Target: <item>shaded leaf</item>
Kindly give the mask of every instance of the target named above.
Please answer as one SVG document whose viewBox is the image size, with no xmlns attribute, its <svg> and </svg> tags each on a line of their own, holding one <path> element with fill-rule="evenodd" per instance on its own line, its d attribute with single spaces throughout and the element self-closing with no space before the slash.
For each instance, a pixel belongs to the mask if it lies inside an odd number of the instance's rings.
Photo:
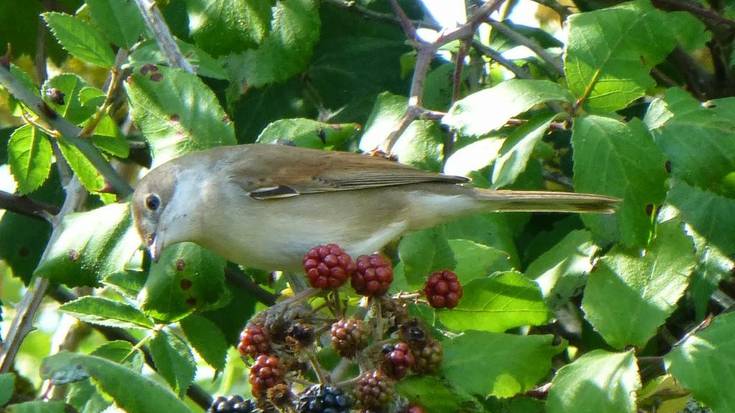
<svg viewBox="0 0 735 413">
<path fill-rule="evenodd" d="M 215 79 L 228 80 L 227 75 L 221 63 L 206 52 L 195 46 L 177 39 L 175 40 L 182 54 L 194 68 L 198 75 Z M 129 57 L 129 61 L 136 66 L 141 66 L 146 63 L 151 64 L 168 64 L 167 59 L 159 49 L 157 44 L 154 40 L 149 40 L 137 47 Z"/>
<path fill-rule="evenodd" d="M 2 373 L 0 376 L 0 406 L 5 405 L 11 398 L 14 392 L 15 382 L 15 373 Z"/>
<path fill-rule="evenodd" d="M 447 412 L 483 412 L 485 411 L 475 398 L 462 390 L 462 387 L 452 386 L 445 381 L 433 376 L 411 376 L 401 380 L 396 385 L 398 392 L 405 397 L 412 403 L 422 406 L 426 411 Z"/>
<path fill-rule="evenodd" d="M 10 405 L 7 409 L 8 413 L 65 413 L 65 403 L 61 401 L 30 401 L 22 403 Z"/>
<path fill-rule="evenodd" d="M 229 347 L 224 335 L 218 326 L 208 319 L 200 315 L 192 314 L 180 321 L 181 327 L 187 339 L 191 344 L 199 355 L 212 367 L 219 372 L 225 368 L 226 355 Z"/>
<path fill-rule="evenodd" d="M 281 119 L 271 123 L 261 132 L 256 141 L 258 143 L 266 143 L 289 144 L 301 147 L 320 149 L 330 149 L 342 147 L 348 139 L 352 138 L 360 129 L 360 125 L 354 123 L 342 124 L 331 124 L 303 118 L 295 118 L 291 119 Z"/>
<path fill-rule="evenodd" d="M 196 363 L 190 350 L 187 344 L 175 335 L 161 329 L 150 342 L 150 349 L 152 357 L 158 372 L 169 384 L 178 395 L 183 398 L 188 388 L 191 384 L 194 378 L 196 371 Z"/>
</svg>

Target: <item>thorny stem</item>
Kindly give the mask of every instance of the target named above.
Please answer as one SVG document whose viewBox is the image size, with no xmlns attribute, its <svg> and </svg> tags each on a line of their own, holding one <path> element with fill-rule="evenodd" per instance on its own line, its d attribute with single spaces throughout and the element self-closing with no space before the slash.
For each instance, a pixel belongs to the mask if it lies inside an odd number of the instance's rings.
<svg viewBox="0 0 735 413">
<path fill-rule="evenodd" d="M 157 44 L 167 60 L 170 66 L 180 68 L 190 73 L 194 73 L 194 69 L 181 52 L 160 12 L 155 2 L 151 0 L 134 0 L 147 26 L 153 34 Z"/>
<path fill-rule="evenodd" d="M 560 59 L 553 56 L 533 39 L 529 38 L 518 32 L 511 29 L 503 23 L 495 20 L 488 17 L 485 21 L 497 31 L 507 37 L 512 41 L 521 45 L 529 49 L 556 71 L 556 73 L 560 76 L 564 74 L 563 67 Z"/>
</svg>

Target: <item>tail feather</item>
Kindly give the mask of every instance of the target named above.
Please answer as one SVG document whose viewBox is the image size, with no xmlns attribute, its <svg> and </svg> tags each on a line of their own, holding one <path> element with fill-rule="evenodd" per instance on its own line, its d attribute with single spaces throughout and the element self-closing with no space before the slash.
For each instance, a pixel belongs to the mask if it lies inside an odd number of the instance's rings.
<svg viewBox="0 0 735 413">
<path fill-rule="evenodd" d="M 610 196 L 581 193 L 538 191 L 524 191 L 494 190 L 475 188 L 475 194 L 479 200 L 486 201 L 492 205 L 491 210 L 498 211 L 541 212 L 565 212 L 588 213 L 600 213 L 609 214 L 614 213 L 621 200 Z"/>
</svg>

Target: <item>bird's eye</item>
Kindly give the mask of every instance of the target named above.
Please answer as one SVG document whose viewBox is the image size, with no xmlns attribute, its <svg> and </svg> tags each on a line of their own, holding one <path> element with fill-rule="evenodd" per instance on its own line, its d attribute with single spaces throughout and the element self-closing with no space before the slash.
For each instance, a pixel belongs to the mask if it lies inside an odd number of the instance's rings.
<svg viewBox="0 0 735 413">
<path fill-rule="evenodd" d="M 145 202 L 145 204 L 148 209 L 152 211 L 156 211 L 160 206 L 161 202 L 160 197 L 156 194 L 150 194 L 146 197 Z"/>
</svg>

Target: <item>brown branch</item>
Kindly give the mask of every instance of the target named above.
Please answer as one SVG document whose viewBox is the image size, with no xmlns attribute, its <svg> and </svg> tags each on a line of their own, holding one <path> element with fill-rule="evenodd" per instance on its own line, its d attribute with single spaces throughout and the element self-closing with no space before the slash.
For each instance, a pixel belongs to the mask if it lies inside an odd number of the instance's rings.
<svg viewBox="0 0 735 413">
<path fill-rule="evenodd" d="M 9 193 L 4 191 L 0 191 L 0 209 L 3 209 L 26 216 L 50 222 L 54 215 L 58 214 L 59 210 L 56 206 L 35 201 L 25 196 L 18 195 Z"/>
<path fill-rule="evenodd" d="M 558 75 L 563 75 L 564 73 L 561 60 L 553 56 L 547 51 L 537 42 L 533 39 L 529 38 L 518 32 L 512 29 L 503 23 L 487 17 L 486 21 L 489 25 L 512 41 L 529 49 L 556 71 Z"/>
<path fill-rule="evenodd" d="M 355 1 L 331 0 L 323 0 L 323 2 L 333 5 L 374 20 L 397 24 L 402 24 L 399 18 L 392 14 L 377 12 L 366 7 L 359 5 L 359 3 Z M 441 27 L 430 22 L 411 20 L 412 26 L 421 26 L 438 31 Z"/>
<path fill-rule="evenodd" d="M 190 73 L 194 73 L 194 69 L 187 59 L 182 54 L 158 8 L 155 2 L 151 0 L 134 0 L 147 26 L 153 34 L 154 38 L 160 49 L 166 58 L 170 66 L 180 68 Z"/>
</svg>

